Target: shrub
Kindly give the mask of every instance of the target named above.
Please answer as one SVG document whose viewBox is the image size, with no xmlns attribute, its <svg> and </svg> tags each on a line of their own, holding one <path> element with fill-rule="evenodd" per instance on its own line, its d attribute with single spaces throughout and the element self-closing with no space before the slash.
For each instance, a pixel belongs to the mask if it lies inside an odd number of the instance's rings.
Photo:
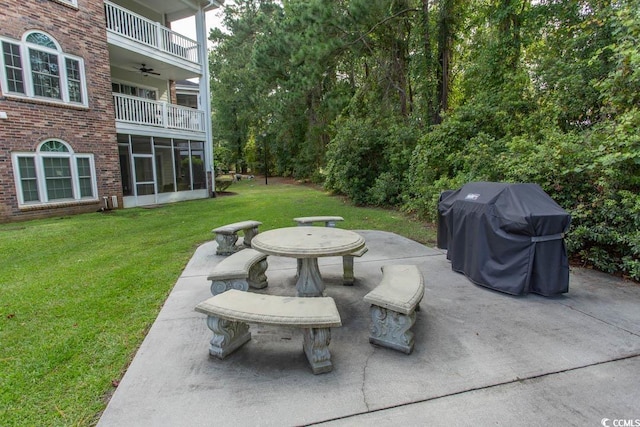
<svg viewBox="0 0 640 427">
<path fill-rule="evenodd" d="M 540 121 L 537 126 L 530 125 L 529 131 L 516 135 L 488 132 L 491 128 L 479 126 L 475 132 L 462 119 L 463 115 L 455 115 L 422 137 L 413 152 L 407 188 L 403 195 L 405 210 L 416 212 L 427 219 L 435 220 L 437 216 L 437 205 L 441 191 L 459 188 L 467 182 L 483 180 L 537 183 L 560 205 L 572 215 L 572 225 L 566 240 L 569 253 L 574 260 L 606 272 L 621 274 L 640 281 L 640 111 L 634 109 L 613 120 L 602 124 L 597 124 L 586 130 L 565 132 L 554 126 L 552 121 Z"/>
<path fill-rule="evenodd" d="M 401 125 L 390 120 L 383 120 L 344 118 L 339 121 L 336 131 L 336 135 L 328 146 L 325 188 L 347 195 L 357 205 L 369 205 L 386 206 L 398 204 L 405 189 L 407 172 L 410 167 L 410 158 L 416 142 L 418 133 L 415 128 Z"/>
<path fill-rule="evenodd" d="M 568 250 L 574 259 L 608 273 L 620 273 L 636 280 L 640 280 L 640 155 L 640 137 L 637 132 L 640 114 L 631 112 L 617 124 L 611 123 L 595 126 L 592 130 L 579 133 L 563 133 L 557 130 L 544 130 L 542 140 L 523 137 L 513 139 L 509 144 L 510 155 L 504 162 L 506 179 L 538 183 L 562 206 L 572 215 L 572 227 L 567 239 Z"/>
</svg>

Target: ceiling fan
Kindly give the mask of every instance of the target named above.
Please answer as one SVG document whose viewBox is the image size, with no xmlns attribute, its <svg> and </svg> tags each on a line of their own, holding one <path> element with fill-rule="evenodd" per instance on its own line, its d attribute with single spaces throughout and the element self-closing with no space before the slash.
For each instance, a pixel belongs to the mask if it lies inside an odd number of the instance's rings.
<svg viewBox="0 0 640 427">
<path fill-rule="evenodd" d="M 147 75 L 151 74 L 156 75 L 160 75 L 160 73 L 154 72 L 154 69 L 152 68 L 148 68 L 147 69 L 146 64 L 143 63 L 139 69 L 137 66 L 133 68 L 135 68 L 139 71 L 146 76 Z"/>
</svg>

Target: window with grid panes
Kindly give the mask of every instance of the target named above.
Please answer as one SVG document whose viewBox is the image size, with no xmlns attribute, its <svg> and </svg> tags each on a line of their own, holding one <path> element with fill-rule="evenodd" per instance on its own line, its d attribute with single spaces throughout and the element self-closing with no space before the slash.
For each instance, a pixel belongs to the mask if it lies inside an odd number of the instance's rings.
<svg viewBox="0 0 640 427">
<path fill-rule="evenodd" d="M 42 143 L 35 153 L 12 153 L 16 182 L 19 198 L 19 204 L 24 205 L 54 203 L 62 201 L 83 200 L 96 200 L 96 177 L 92 154 L 76 154 L 67 143 L 59 140 L 49 140 Z"/>
<path fill-rule="evenodd" d="M 45 99 L 56 102 L 87 106 L 87 102 L 84 64 L 81 58 L 63 52 L 58 43 L 51 37 L 43 32 L 34 31 L 25 33 L 22 41 L 13 40 L 0 37 L 0 44 L 3 52 L 0 58 L 0 86 L 4 95 L 24 98 Z"/>
</svg>

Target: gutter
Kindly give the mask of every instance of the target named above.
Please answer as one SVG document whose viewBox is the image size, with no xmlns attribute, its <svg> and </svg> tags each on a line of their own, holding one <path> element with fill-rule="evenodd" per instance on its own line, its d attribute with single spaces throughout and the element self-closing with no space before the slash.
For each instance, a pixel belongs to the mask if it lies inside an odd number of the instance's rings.
<svg viewBox="0 0 640 427">
<path fill-rule="evenodd" d="M 204 12 L 216 9 L 222 7 L 224 3 L 224 0 L 207 0 L 208 4 L 203 8 Z"/>
<path fill-rule="evenodd" d="M 207 5 L 203 7 L 199 6 L 204 12 L 216 9 L 223 6 L 225 0 L 206 0 Z M 184 4 L 191 10 L 200 10 L 193 2 L 189 0 L 179 0 Z M 196 2 L 197 5 L 203 4 L 200 2 Z"/>
</svg>

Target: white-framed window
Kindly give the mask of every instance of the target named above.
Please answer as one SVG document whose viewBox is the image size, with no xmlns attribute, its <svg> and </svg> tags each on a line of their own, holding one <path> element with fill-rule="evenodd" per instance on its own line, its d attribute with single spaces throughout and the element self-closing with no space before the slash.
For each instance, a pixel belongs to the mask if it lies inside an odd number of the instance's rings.
<svg viewBox="0 0 640 427">
<path fill-rule="evenodd" d="M 97 199 L 97 185 L 93 154 L 76 154 L 68 144 L 60 139 L 49 139 L 40 144 L 36 152 L 12 152 L 12 159 L 18 197 L 19 205 L 33 205 Z"/>
<path fill-rule="evenodd" d="M 21 41 L 0 37 L 1 52 L 0 59 L 0 84 L 4 95 L 25 98 L 41 99 L 49 101 L 88 107 L 85 72 L 83 58 L 64 53 L 56 40 L 44 32 L 36 31 L 31 31 L 24 34 Z"/>
<path fill-rule="evenodd" d="M 150 87 L 145 87 L 138 84 L 117 81 L 113 80 L 112 83 L 112 92 L 115 93 L 133 96 L 150 100 L 157 100 L 158 97 L 156 88 Z"/>
</svg>

